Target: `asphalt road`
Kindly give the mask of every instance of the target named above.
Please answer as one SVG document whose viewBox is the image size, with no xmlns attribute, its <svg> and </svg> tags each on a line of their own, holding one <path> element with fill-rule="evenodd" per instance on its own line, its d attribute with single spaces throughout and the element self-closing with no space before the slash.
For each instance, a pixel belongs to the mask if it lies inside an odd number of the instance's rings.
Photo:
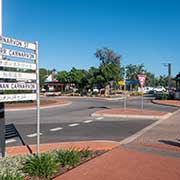
<svg viewBox="0 0 180 180">
<path fill-rule="evenodd" d="M 45 109 L 41 110 L 41 143 L 63 142 L 68 141 L 96 140 L 107 140 L 120 141 L 125 138 L 131 135 L 154 122 L 154 120 L 141 119 L 113 118 L 108 118 L 98 117 L 100 118 L 91 117 L 91 114 L 97 110 L 114 108 L 123 107 L 123 100 L 107 101 L 107 100 L 91 98 L 68 98 L 68 100 L 72 101 L 72 104 L 67 106 Z M 34 109 L 26 111 L 6 112 L 6 124 L 12 123 L 16 126 L 23 138 L 27 144 L 36 144 L 36 118 Z M 147 97 L 144 101 L 144 108 L 151 110 L 170 112 L 177 110 L 178 108 L 152 104 L 150 100 L 151 98 Z M 132 108 L 136 108 L 141 107 L 141 99 L 132 99 L 128 101 L 127 106 Z M 7 141 L 7 146 L 13 146 L 21 144 L 18 138 L 14 138 Z"/>
</svg>

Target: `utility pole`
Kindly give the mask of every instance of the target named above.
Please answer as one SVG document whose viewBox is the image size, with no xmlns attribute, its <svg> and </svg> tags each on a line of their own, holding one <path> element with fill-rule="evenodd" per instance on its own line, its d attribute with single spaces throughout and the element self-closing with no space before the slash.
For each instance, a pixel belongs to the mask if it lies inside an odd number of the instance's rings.
<svg viewBox="0 0 180 180">
<path fill-rule="evenodd" d="M 168 67 L 168 88 L 170 91 L 171 85 L 171 63 L 164 63 L 163 65 L 166 67 Z"/>
<path fill-rule="evenodd" d="M 4 103 L 2 103 L 4 102 L 0 103 L 0 157 L 4 157 L 5 155 L 5 124 L 4 109 Z M 0 0 L 0 36 L 2 36 L 2 0 Z M 2 42 L 0 42 L 0 48 L 2 48 Z M 0 59 L 2 59 L 2 55 L 0 55 Z M 3 70 L 2 66 L 1 68 L 0 66 L 0 70 Z M 0 91 L 0 94 L 4 93 L 2 92 L 4 91 Z M 0 83 L 2 80 L 3 79 L 0 79 Z"/>
<path fill-rule="evenodd" d="M 168 87 L 169 91 L 171 87 L 171 65 L 172 64 L 168 63 Z"/>
</svg>

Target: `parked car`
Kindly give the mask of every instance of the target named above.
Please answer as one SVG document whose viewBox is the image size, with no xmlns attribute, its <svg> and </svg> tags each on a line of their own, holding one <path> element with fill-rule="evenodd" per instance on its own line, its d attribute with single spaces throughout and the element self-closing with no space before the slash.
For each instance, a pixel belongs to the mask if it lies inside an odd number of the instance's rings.
<svg viewBox="0 0 180 180">
<path fill-rule="evenodd" d="M 159 86 L 155 88 L 154 89 L 155 93 L 159 93 L 166 92 L 166 90 L 163 86 Z"/>
</svg>

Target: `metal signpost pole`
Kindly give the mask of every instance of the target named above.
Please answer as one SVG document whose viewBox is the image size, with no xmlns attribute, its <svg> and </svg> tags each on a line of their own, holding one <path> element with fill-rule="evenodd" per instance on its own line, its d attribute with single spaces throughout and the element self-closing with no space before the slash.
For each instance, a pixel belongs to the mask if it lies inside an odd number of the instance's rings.
<svg viewBox="0 0 180 180">
<path fill-rule="evenodd" d="M 144 100 L 143 87 L 141 87 L 142 99 L 141 106 L 141 110 L 145 109 L 144 108 Z"/>
<path fill-rule="evenodd" d="M 124 111 L 126 111 L 127 107 L 127 100 L 126 87 L 126 81 L 125 79 L 124 90 L 125 94 L 124 101 Z"/>
<path fill-rule="evenodd" d="M 0 103 L 0 157 L 4 157 L 5 155 L 5 124 L 4 109 L 4 102 Z M 2 0 L 0 0 L 0 36 L 2 36 Z M 2 48 L 2 44 L 0 41 L 0 48 Z M 2 55 L 0 55 L 0 59 L 2 59 Z M 0 91 L 0 94 L 4 93 L 2 92 L 4 91 Z M 0 70 L 3 70 L 3 67 L 1 67 Z"/>
<path fill-rule="evenodd" d="M 40 154 L 40 97 L 39 82 L 39 69 L 38 54 L 38 42 L 34 43 L 36 44 L 36 48 L 35 52 L 36 56 L 36 94 L 37 106 L 37 110 L 36 114 L 37 118 L 36 116 L 37 120 L 37 151 L 36 149 L 38 157 Z"/>
</svg>

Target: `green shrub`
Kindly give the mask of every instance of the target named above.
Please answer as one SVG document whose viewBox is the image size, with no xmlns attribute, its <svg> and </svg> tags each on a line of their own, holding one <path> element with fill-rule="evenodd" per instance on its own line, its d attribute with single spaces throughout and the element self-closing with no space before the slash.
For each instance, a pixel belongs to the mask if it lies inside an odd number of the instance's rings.
<svg viewBox="0 0 180 180">
<path fill-rule="evenodd" d="M 29 176 L 34 177 L 44 178 L 48 180 L 52 177 L 52 175 L 56 173 L 59 165 L 55 160 L 52 154 L 51 153 L 48 153 L 44 154 L 39 155 L 41 156 L 34 155 L 29 157 L 25 163 L 23 169 L 23 171 L 29 175 Z"/>
<path fill-rule="evenodd" d="M 88 149 L 84 149 L 80 151 L 79 152 L 81 158 L 86 158 L 90 156 L 91 155 L 91 151 L 87 148 Z"/>
<path fill-rule="evenodd" d="M 24 155 L 19 155 L 15 156 L 12 156 L 14 157 L 8 156 L 0 159 L 0 180 L 2 179 L 2 180 L 6 178 L 7 179 L 11 177 L 15 179 L 16 178 L 25 176 L 26 175 L 22 172 L 23 164 L 24 163 L 26 159 Z"/>
<path fill-rule="evenodd" d="M 164 93 L 160 94 L 156 94 L 156 99 L 163 100 L 167 100 L 171 99 L 169 94 L 167 93 Z"/>
<path fill-rule="evenodd" d="M 80 161 L 80 153 L 76 151 L 72 150 L 57 150 L 56 153 L 56 158 L 57 162 L 61 164 L 63 166 L 74 166 L 74 165 L 79 163 Z"/>
<path fill-rule="evenodd" d="M 0 176 L 0 180 L 23 180 L 24 178 L 18 175 L 15 177 L 9 176 L 11 175 L 7 175 L 5 176 Z"/>
</svg>

